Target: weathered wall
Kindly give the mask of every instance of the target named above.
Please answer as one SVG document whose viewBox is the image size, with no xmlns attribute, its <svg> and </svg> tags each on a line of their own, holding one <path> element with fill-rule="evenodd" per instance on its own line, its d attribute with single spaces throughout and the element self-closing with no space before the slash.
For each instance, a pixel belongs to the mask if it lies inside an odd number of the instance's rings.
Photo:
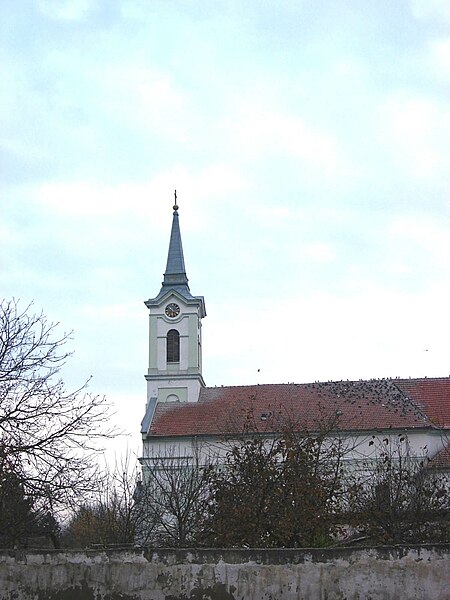
<svg viewBox="0 0 450 600">
<path fill-rule="evenodd" d="M 156 550 L 148 549 L 97 551 L 0 551 L 0 600 L 264 600 L 396 600 L 448 600 L 450 592 L 450 545 L 309 550 Z"/>
</svg>

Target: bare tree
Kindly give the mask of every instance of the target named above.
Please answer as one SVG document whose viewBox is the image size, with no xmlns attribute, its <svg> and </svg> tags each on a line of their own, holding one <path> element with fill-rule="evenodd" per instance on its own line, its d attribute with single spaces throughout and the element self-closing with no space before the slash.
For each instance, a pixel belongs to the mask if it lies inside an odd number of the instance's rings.
<svg viewBox="0 0 450 600">
<path fill-rule="evenodd" d="M 192 456 L 177 456 L 175 447 L 171 447 L 162 454 L 155 456 L 144 464 L 143 471 L 144 480 L 142 486 L 141 509 L 145 512 L 147 524 L 151 524 L 151 529 L 142 532 L 144 539 L 158 545 L 166 545 L 176 547 L 182 547 L 193 543 L 199 536 L 199 530 L 203 522 L 209 500 L 204 477 L 205 465 L 201 458 L 201 448 L 194 448 Z M 210 457 L 207 464 L 211 465 L 213 461 Z"/>
<path fill-rule="evenodd" d="M 31 305 L 22 310 L 16 300 L 3 300 L 0 304 L 0 456 L 8 457 L 8 464 L 14 464 L 15 473 L 22 483 L 26 495 L 54 510 L 70 500 L 91 490 L 97 477 L 96 460 L 98 438 L 111 437 L 115 433 L 108 424 L 109 408 L 104 398 L 86 393 L 86 383 L 75 391 L 67 391 L 61 376 L 61 370 L 70 355 L 65 349 L 69 334 L 58 335 L 56 324 L 48 322 L 43 313 L 33 314 Z"/>
<path fill-rule="evenodd" d="M 96 492 L 92 493 L 88 500 L 75 510 L 63 534 L 63 544 L 73 546 L 148 544 L 176 547 L 192 544 L 199 536 L 199 530 L 205 516 L 207 497 L 205 492 L 204 467 L 199 458 L 200 452 L 196 450 L 193 456 L 178 457 L 173 446 L 163 454 L 154 456 L 145 463 L 143 469 L 144 481 L 141 480 L 140 468 L 132 466 L 129 455 L 113 472 L 107 472 Z"/>
<path fill-rule="evenodd" d="M 156 525 L 154 521 L 150 519 L 150 514 L 143 509 L 143 495 L 145 491 L 142 487 L 140 469 L 137 465 L 133 465 L 129 453 L 125 458 L 115 466 L 114 471 L 107 471 L 98 488 L 91 494 L 89 499 L 76 509 L 64 531 L 63 538 L 64 545 L 75 547 L 81 547 L 97 545 L 109 546 L 114 545 L 131 545 L 136 543 L 137 539 L 143 544 L 147 542 Z"/>
<path fill-rule="evenodd" d="M 407 435 L 399 434 L 396 438 L 386 437 L 380 440 L 374 438 L 371 442 L 375 449 L 373 459 L 367 461 L 359 473 L 353 474 L 356 482 L 350 502 L 350 521 L 366 534 L 368 538 L 377 543 L 401 543 L 448 542 L 450 537 L 449 517 L 450 513 L 450 495 L 445 477 L 427 468 L 427 460 L 425 456 L 418 457 L 410 450 Z"/>
</svg>

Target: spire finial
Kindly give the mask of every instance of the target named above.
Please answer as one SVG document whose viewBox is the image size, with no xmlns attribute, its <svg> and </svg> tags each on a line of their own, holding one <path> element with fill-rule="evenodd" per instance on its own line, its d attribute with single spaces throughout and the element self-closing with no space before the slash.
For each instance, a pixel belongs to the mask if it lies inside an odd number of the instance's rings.
<svg viewBox="0 0 450 600">
<path fill-rule="evenodd" d="M 175 189 L 174 196 L 174 203 L 173 208 L 174 212 L 177 212 L 179 207 L 178 208 L 177 199 L 177 193 Z"/>
</svg>

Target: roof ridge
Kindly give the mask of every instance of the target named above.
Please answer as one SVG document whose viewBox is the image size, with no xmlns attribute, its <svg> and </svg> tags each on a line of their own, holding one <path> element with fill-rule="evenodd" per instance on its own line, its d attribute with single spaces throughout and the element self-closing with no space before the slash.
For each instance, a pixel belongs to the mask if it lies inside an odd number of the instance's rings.
<svg viewBox="0 0 450 600">
<path fill-rule="evenodd" d="M 320 380 L 304 382 L 263 383 L 244 384 L 234 385 L 226 385 L 222 384 L 213 386 L 206 386 L 206 389 L 238 388 L 257 387 L 280 386 L 304 386 L 322 384 L 320 385 L 343 383 L 351 384 L 352 383 L 372 383 L 385 381 L 394 383 L 399 382 L 410 382 L 445 381 L 450 381 L 450 376 L 444 376 L 440 377 L 428 377 L 406 378 L 381 378 L 359 379 Z"/>
<path fill-rule="evenodd" d="M 398 378 L 392 380 L 394 381 L 401 381 L 405 382 L 412 381 L 449 381 L 450 379 L 450 375 L 448 376 L 444 376 L 430 377 L 424 376 L 426 377 L 420 377 Z"/>
</svg>

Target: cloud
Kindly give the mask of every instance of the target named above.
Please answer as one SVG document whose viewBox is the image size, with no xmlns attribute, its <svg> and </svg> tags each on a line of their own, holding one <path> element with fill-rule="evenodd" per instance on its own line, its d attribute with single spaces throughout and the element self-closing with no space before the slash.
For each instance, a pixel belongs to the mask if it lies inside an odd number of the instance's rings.
<svg viewBox="0 0 450 600">
<path fill-rule="evenodd" d="M 439 23 L 443 21 L 450 21 L 450 3 L 446 0 L 411 0 L 411 9 L 414 17 L 419 20 L 431 21 L 435 21 Z"/>
<path fill-rule="evenodd" d="M 132 66 L 119 62 L 110 66 L 100 65 L 94 75 L 103 93 L 95 103 L 101 102 L 103 110 L 121 121 L 126 121 L 128 126 L 132 124 L 140 130 L 154 131 L 176 142 L 186 142 L 188 137 L 193 109 L 190 105 L 190 96 L 187 90 L 176 84 L 170 74 L 150 66 Z"/>
<path fill-rule="evenodd" d="M 180 209 L 189 206 L 189 213 L 185 214 L 187 222 L 190 215 L 196 214 L 195 219 L 201 219 L 200 208 L 202 202 L 211 195 L 211 190 L 214 190 L 214 198 L 219 199 L 239 190 L 245 190 L 248 184 L 240 172 L 226 163 L 213 163 L 196 169 L 191 169 L 183 165 L 175 165 L 162 171 L 148 181 L 139 183 L 131 181 L 118 184 L 106 184 L 93 181 L 73 181 L 47 182 L 27 188 L 27 195 L 42 205 L 61 215 L 68 217 L 100 217 L 128 215 L 145 216 L 157 220 L 168 214 L 173 203 L 174 189 L 178 189 Z"/>
<path fill-rule="evenodd" d="M 98 4 L 98 0 L 36 0 L 38 9 L 43 15 L 53 20 L 70 21 L 79 21 L 85 18 L 95 9 Z"/>
<path fill-rule="evenodd" d="M 355 294 L 339 296 L 335 293 L 294 293 L 273 303 L 260 299 L 247 305 L 248 310 L 242 311 L 242 301 L 215 306 L 215 314 L 210 314 L 204 325 L 205 337 L 205 375 L 208 385 L 265 382 L 305 382 L 317 380 L 370 378 L 374 377 L 445 376 L 449 374 L 450 349 L 450 324 L 440 319 L 450 298 L 450 285 L 446 282 L 431 286 L 420 293 L 412 294 L 374 285 Z M 225 360 L 228 381 L 223 381 L 223 370 L 215 365 L 222 365 Z M 211 349 L 208 342 L 212 339 L 221 339 L 221 344 Z M 268 339 L 268 325 L 271 333 Z"/>
<path fill-rule="evenodd" d="M 450 111 L 447 106 L 443 105 L 437 100 L 424 96 L 415 96 L 405 92 L 399 92 L 390 96 L 381 107 L 379 112 L 380 136 L 388 153 L 394 158 L 398 166 L 402 166 L 409 176 L 415 178 L 423 178 L 431 180 L 438 175 L 446 176 L 450 168 Z"/>
<path fill-rule="evenodd" d="M 314 262 L 321 263 L 326 263 L 334 261 L 336 257 L 336 253 L 334 248 L 328 243 L 314 242 L 316 243 L 308 244 L 302 248 L 304 249 L 300 248 L 300 253 L 306 257 Z"/>
<path fill-rule="evenodd" d="M 450 238 L 449 234 L 450 220 L 450 214 L 446 222 L 443 218 L 438 221 L 430 214 L 419 214 L 401 215 L 391 218 L 388 230 L 391 239 L 403 254 L 409 254 L 410 260 L 413 261 L 417 260 L 415 254 L 419 254 L 422 259 L 427 261 L 435 269 L 440 271 L 443 277 L 450 277 L 450 268 L 448 258 L 450 254 Z M 414 261 L 409 264 L 412 272 L 414 265 Z"/>
<path fill-rule="evenodd" d="M 120 319 L 121 320 L 125 320 L 130 323 L 136 316 L 136 307 L 134 302 L 132 303 L 123 303 L 101 304 L 85 304 L 80 307 L 80 312 L 83 317 L 97 321 L 108 321 Z M 110 273 L 114 276 L 115 271 L 111 269 Z"/>
<path fill-rule="evenodd" d="M 428 64 L 430 69 L 436 76 L 438 80 L 445 82 L 450 81 L 450 38 L 434 40 L 429 43 Z"/>
<path fill-rule="evenodd" d="M 240 111 L 237 115 L 227 119 L 224 126 L 228 131 L 234 147 L 239 148 L 239 152 L 252 159 L 258 159 L 264 156 L 280 155 L 285 158 L 290 158 L 304 163 L 307 168 L 312 168 L 320 171 L 322 175 L 333 177 L 345 175 L 351 170 L 343 158 L 343 152 L 337 139 L 330 133 L 313 126 L 300 117 L 295 115 L 267 110 L 250 109 Z"/>
</svg>

